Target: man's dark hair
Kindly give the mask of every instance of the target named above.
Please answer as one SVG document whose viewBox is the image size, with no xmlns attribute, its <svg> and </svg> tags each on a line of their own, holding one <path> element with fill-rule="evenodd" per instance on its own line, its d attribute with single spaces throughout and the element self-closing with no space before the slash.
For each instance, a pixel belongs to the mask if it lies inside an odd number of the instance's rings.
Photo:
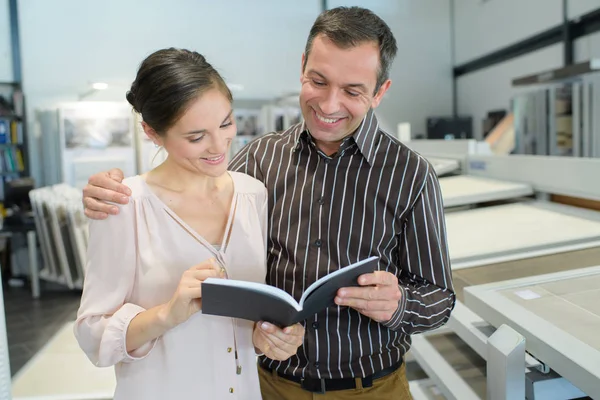
<svg viewBox="0 0 600 400">
<path fill-rule="evenodd" d="M 396 41 L 388 25 L 379 17 L 370 10 L 358 7 L 338 7 L 323 12 L 317 18 L 310 31 L 306 44 L 303 71 L 306 65 L 314 39 L 321 34 L 325 36 L 340 48 L 346 49 L 370 42 L 377 42 L 379 49 L 379 66 L 375 94 L 384 82 L 389 78 L 389 71 L 397 51 Z"/>
</svg>

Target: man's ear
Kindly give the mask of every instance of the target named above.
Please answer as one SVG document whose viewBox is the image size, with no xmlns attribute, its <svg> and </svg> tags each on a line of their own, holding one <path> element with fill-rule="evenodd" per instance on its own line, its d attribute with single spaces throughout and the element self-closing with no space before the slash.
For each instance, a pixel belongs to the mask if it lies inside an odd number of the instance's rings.
<svg viewBox="0 0 600 400">
<path fill-rule="evenodd" d="M 154 144 L 158 146 L 162 146 L 163 145 L 161 137 L 159 136 L 155 130 L 142 120 L 141 124 L 144 131 L 147 136 L 150 140 L 154 142 Z"/>
<path fill-rule="evenodd" d="M 383 98 L 384 95 L 390 87 L 392 82 L 389 78 L 381 86 L 378 91 L 375 95 L 372 101 L 372 108 L 376 108 L 380 103 Z"/>
</svg>

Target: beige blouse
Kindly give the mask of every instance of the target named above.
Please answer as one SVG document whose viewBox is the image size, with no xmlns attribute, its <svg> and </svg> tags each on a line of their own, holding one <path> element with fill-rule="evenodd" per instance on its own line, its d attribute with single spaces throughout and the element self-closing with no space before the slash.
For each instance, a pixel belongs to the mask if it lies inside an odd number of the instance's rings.
<svg viewBox="0 0 600 400">
<path fill-rule="evenodd" d="M 260 399 L 256 360 L 252 339 L 253 322 L 206 315 L 199 313 L 154 341 L 127 355 L 125 343 L 126 330 L 133 317 L 141 312 L 170 300 L 185 270 L 211 257 L 226 267 L 228 278 L 265 283 L 266 270 L 267 192 L 262 183 L 244 174 L 230 172 L 235 188 L 229 219 L 223 242 L 216 248 L 197 234 L 156 196 L 139 175 L 123 181 L 133 190 L 130 202 L 122 207 L 119 214 L 103 220 L 91 221 L 86 275 L 81 303 L 74 331 L 79 344 L 93 363 L 99 367 L 115 366 L 117 385 L 114 399 L 157 399 Z M 235 359 L 236 346 L 238 351 L 240 374 Z M 229 243 L 224 243 L 229 234 Z"/>
</svg>

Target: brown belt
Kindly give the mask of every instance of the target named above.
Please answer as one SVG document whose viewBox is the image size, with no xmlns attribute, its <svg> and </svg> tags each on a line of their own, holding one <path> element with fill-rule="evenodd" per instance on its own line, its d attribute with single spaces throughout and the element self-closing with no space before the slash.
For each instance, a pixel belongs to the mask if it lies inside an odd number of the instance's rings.
<svg viewBox="0 0 600 400">
<path fill-rule="evenodd" d="M 326 379 L 321 379 L 305 377 L 305 378 L 274 372 L 280 377 L 300 384 L 303 389 L 315 393 L 324 393 L 327 391 L 347 390 L 357 388 L 356 382 L 356 378 Z M 362 378 L 362 387 L 365 388 L 372 387 L 373 381 L 391 374 L 397 370 L 402 366 L 402 361 L 373 374 Z M 273 373 L 273 369 L 270 368 L 261 364 L 262 368 L 271 373 Z"/>
</svg>

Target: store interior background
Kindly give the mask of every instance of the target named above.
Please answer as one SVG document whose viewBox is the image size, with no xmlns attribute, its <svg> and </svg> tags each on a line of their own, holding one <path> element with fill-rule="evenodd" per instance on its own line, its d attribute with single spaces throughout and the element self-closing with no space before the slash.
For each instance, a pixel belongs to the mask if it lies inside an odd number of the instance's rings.
<svg viewBox="0 0 600 400">
<path fill-rule="evenodd" d="M 409 124 L 411 138 L 424 137 L 428 117 L 459 115 L 472 117 L 473 139 L 483 140 L 483 121 L 491 110 L 509 110 L 512 98 L 525 88 L 515 88 L 511 82 L 515 78 L 563 67 L 565 63 L 565 44 L 560 42 L 455 77 L 457 68 L 563 23 L 565 7 L 568 20 L 574 20 L 600 8 L 600 0 L 370 0 L 357 1 L 324 0 L 218 0 L 105 0 L 101 2 L 70 0 L 0 0 L 0 82 L 19 81 L 25 97 L 28 172 L 38 187 L 60 183 L 63 160 L 53 158 L 65 153 L 48 151 L 48 137 L 44 138 L 44 126 L 36 116 L 45 111 L 54 112 L 61 104 L 83 102 L 122 102 L 140 63 L 148 54 L 160 48 L 177 47 L 199 51 L 222 74 L 232 90 L 235 109 L 260 112 L 266 106 L 282 104 L 292 108 L 299 88 L 301 57 L 310 27 L 323 8 L 357 5 L 371 9 L 388 23 L 398 42 L 398 53 L 391 72 L 392 85 L 376 113 L 384 130 L 396 135 L 400 124 Z M 31 299 L 28 280 L 29 266 L 25 239 L 15 239 L 11 253 L 11 272 L 16 278 L 4 290 L 12 376 L 34 356 L 65 322 L 73 320 L 79 293 L 63 289 L 64 285 L 42 281 L 41 299 Z M 577 63 L 600 57 L 600 31 L 574 40 L 572 62 Z M 15 62 L 14 35 L 11 31 L 10 3 L 16 4 L 18 9 L 19 62 Z M 107 83 L 105 90 L 92 90 L 91 85 L 98 82 Z"/>
</svg>

